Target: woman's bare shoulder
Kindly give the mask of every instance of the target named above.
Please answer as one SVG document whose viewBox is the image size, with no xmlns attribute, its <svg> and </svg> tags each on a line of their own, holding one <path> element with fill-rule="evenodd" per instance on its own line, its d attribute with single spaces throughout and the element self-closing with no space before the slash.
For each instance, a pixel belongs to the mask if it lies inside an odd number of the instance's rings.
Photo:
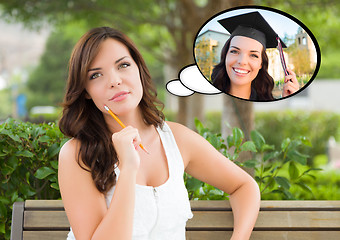
<svg viewBox="0 0 340 240">
<path fill-rule="evenodd" d="M 170 128 L 175 137 L 178 136 L 184 136 L 189 133 L 193 131 L 187 127 L 181 124 L 176 122 L 166 121 L 166 122 Z"/>
<path fill-rule="evenodd" d="M 196 145 L 196 143 L 202 140 L 202 137 L 198 134 L 189 128 L 179 123 L 166 121 L 171 130 L 173 134 L 184 161 L 185 166 L 187 165 L 192 157 L 193 150 L 195 149 Z"/>
<path fill-rule="evenodd" d="M 59 167 L 65 165 L 69 167 L 76 167 L 76 168 L 80 167 L 78 163 L 78 161 L 81 165 L 81 166 L 86 168 L 84 164 L 83 165 L 81 160 L 80 162 L 79 153 L 80 145 L 81 145 L 80 141 L 74 138 L 72 138 L 66 142 L 61 148 L 60 152 L 59 153 Z"/>
</svg>

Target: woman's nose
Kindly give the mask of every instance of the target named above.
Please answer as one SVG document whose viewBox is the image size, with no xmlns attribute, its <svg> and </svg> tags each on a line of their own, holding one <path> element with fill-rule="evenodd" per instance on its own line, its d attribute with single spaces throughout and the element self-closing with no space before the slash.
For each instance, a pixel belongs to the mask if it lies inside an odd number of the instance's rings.
<svg viewBox="0 0 340 240">
<path fill-rule="evenodd" d="M 121 84 L 122 82 L 122 80 L 118 73 L 115 71 L 113 69 L 109 75 L 109 80 L 108 78 L 109 86 L 110 88 L 115 87 Z"/>
<path fill-rule="evenodd" d="M 239 54 L 238 59 L 238 63 L 241 65 L 246 64 L 247 60 L 246 56 L 243 54 Z"/>
</svg>

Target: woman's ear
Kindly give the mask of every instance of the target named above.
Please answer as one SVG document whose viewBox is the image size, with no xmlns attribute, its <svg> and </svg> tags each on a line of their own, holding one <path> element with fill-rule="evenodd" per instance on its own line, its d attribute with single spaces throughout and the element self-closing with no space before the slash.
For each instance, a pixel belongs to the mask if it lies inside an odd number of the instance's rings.
<svg viewBox="0 0 340 240">
<path fill-rule="evenodd" d="M 87 93 L 89 92 L 85 91 L 85 98 L 88 99 L 92 99 L 92 97 Z"/>
</svg>

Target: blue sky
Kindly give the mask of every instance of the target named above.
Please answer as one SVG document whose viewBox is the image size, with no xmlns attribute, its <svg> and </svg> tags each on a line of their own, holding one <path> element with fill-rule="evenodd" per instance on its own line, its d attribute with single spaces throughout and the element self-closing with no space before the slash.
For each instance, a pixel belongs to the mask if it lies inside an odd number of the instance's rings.
<svg viewBox="0 0 340 240">
<path fill-rule="evenodd" d="M 217 20 L 233 16 L 256 11 L 260 12 L 261 14 L 271 26 L 274 30 L 280 37 L 282 39 L 286 33 L 291 36 L 295 35 L 299 26 L 299 25 L 292 20 L 285 16 L 278 13 L 266 10 L 260 9 L 251 8 L 247 9 L 240 9 L 227 12 L 220 15 L 216 17 L 211 20 L 202 28 L 200 33 L 201 33 L 207 30 L 211 30 L 228 33 L 217 21 Z"/>
</svg>

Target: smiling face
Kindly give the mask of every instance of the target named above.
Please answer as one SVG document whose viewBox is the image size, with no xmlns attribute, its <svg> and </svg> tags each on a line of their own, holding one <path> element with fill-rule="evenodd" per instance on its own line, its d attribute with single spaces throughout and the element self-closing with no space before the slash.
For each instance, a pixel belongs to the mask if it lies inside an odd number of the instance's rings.
<svg viewBox="0 0 340 240">
<path fill-rule="evenodd" d="M 261 54 L 263 49 L 263 47 L 261 43 L 253 39 L 246 37 L 240 36 L 236 36 L 231 39 L 230 46 L 226 55 L 226 62 L 225 60 L 226 71 L 230 79 L 230 94 L 238 97 L 239 93 L 233 93 L 237 90 L 243 89 L 242 91 L 248 90 L 247 91 L 246 95 L 250 94 L 252 81 L 255 79 L 258 73 L 262 66 L 262 58 Z M 241 95 L 242 98 L 249 98 L 250 95 L 246 97 Z"/>
<path fill-rule="evenodd" d="M 138 106 L 142 98 L 143 92 L 140 76 L 139 69 L 126 46 L 120 42 L 112 38 L 108 38 L 101 43 L 98 53 L 90 65 L 87 75 L 86 85 L 85 88 L 88 94 L 88 98 L 92 99 L 95 104 L 101 111 L 105 112 L 104 108 L 104 104 L 108 106 L 112 111 L 118 115 L 123 115 L 137 109 Z"/>
</svg>

